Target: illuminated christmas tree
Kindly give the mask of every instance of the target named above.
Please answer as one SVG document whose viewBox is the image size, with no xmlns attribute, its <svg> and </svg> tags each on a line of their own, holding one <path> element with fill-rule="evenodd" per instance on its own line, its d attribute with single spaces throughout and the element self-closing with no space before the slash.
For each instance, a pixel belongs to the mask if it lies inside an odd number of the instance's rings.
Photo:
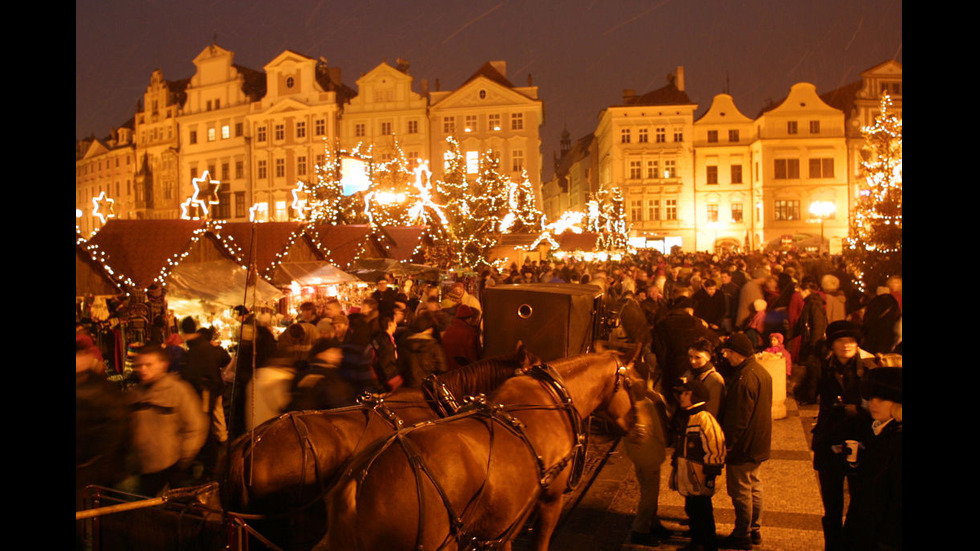
<svg viewBox="0 0 980 551">
<path fill-rule="evenodd" d="M 596 245 L 596 250 L 607 251 L 621 251 L 627 248 L 628 242 L 629 226 L 626 219 L 625 204 L 621 191 L 617 186 L 610 189 L 602 189 L 597 192 L 590 203 L 590 218 L 589 225 L 591 229 L 599 234 Z"/>
<path fill-rule="evenodd" d="M 464 157 L 456 140 L 450 136 L 448 140 L 450 146 L 445 155 L 445 177 L 437 183 L 437 202 L 443 205 L 446 223 L 438 234 L 438 258 L 432 259 L 443 266 L 473 267 L 487 263 L 490 249 L 499 242 L 501 222 L 507 213 L 510 182 L 499 173 L 499 160 L 493 152 L 486 152 L 481 157 L 477 178 L 468 179 Z"/>
<path fill-rule="evenodd" d="M 310 210 L 309 219 L 312 223 L 334 225 L 346 223 L 344 214 L 345 208 L 345 200 L 341 180 L 340 157 L 338 150 L 325 141 L 324 146 L 324 163 L 315 165 L 315 182 L 306 186 Z"/>
<path fill-rule="evenodd" d="M 505 232 L 526 232 L 535 233 L 542 230 L 543 214 L 537 207 L 536 195 L 525 168 L 522 172 L 522 178 L 520 182 L 511 184 L 509 192 L 509 202 L 508 207 L 509 211 L 508 223 L 501 229 Z"/>
<path fill-rule="evenodd" d="M 410 210 L 419 200 L 419 191 L 414 184 L 416 177 L 410 162 L 396 140 L 394 157 L 389 161 L 377 164 L 372 172 L 372 183 L 367 196 L 369 215 L 372 223 L 381 226 L 404 226 L 410 224 L 411 215 Z"/>
<path fill-rule="evenodd" d="M 863 290 L 869 290 L 884 284 L 888 276 L 902 274 L 902 119 L 893 113 L 891 99 L 886 93 L 881 99 L 879 115 L 875 117 L 874 124 L 861 129 L 866 141 L 862 166 L 865 182 L 860 189 L 853 214 L 849 237 L 845 242 L 844 256 L 858 286 Z"/>
</svg>

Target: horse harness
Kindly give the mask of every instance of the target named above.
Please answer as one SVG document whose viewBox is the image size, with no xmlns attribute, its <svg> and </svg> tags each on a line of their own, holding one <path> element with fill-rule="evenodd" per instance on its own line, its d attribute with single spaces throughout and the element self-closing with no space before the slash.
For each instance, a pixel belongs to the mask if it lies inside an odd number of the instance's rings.
<svg viewBox="0 0 980 551">
<path fill-rule="evenodd" d="M 456 513 L 445 490 L 435 477 L 423 458 L 420 449 L 408 436 L 412 431 L 432 424 L 422 423 L 398 432 L 391 438 L 387 439 L 371 457 L 371 463 L 385 449 L 397 442 L 401 446 L 413 468 L 419 500 L 419 523 L 415 550 L 424 551 L 422 543 L 424 499 L 422 484 L 424 475 L 437 491 L 449 517 L 450 532 L 438 549 L 443 549 L 454 542 L 461 551 L 475 551 L 494 550 L 512 538 L 535 503 L 540 492 L 546 490 L 560 473 L 571 463 L 572 471 L 565 492 L 573 490 L 580 480 L 585 460 L 588 432 L 583 430 L 582 420 L 560 375 L 550 365 L 542 364 L 527 369 L 526 374 L 538 380 L 552 392 L 557 403 L 545 405 L 505 405 L 489 403 L 484 394 L 468 398 L 453 419 L 478 415 L 502 427 L 523 442 L 535 461 L 538 474 L 538 485 L 535 493 L 529 498 L 512 524 L 497 538 L 490 540 L 481 539 L 468 533 L 464 517 L 481 495 L 486 484 L 486 478 L 460 515 Z M 553 465 L 547 467 L 527 435 L 525 425 L 511 412 L 532 409 L 562 409 L 566 413 L 572 431 L 574 444 L 569 452 Z M 618 366 L 615 385 L 619 386 L 621 377 L 628 384 L 625 367 Z M 370 468 L 370 463 L 360 470 L 359 489 Z M 492 450 L 495 433 L 491 428 L 490 433 Z M 492 453 L 487 453 L 487 472 Z"/>
</svg>

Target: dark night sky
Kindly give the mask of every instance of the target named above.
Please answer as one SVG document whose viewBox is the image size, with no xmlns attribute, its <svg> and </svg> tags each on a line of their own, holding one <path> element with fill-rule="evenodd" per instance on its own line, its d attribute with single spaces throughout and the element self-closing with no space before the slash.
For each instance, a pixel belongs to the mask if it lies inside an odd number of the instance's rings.
<svg viewBox="0 0 980 551">
<path fill-rule="evenodd" d="M 754 118 L 767 101 L 782 99 L 794 82 L 814 82 L 820 94 L 859 79 L 859 72 L 891 58 L 902 62 L 902 2 L 897 0 L 622 0 L 318 0 L 76 0 L 76 137 L 102 136 L 131 117 L 154 69 L 161 68 L 166 79 L 190 78 L 194 70 L 192 59 L 216 38 L 218 45 L 235 52 L 235 63 L 259 70 L 286 48 L 314 58 L 321 56 L 342 69 L 344 82 L 354 88 L 356 78 L 386 60 L 409 59 L 418 92 L 421 79 L 440 80 L 442 90 L 454 89 L 487 60 L 506 60 L 509 79 L 516 85 L 525 85 L 530 72 L 546 109 L 541 151 L 548 167 L 563 127 L 576 139 L 594 130 L 597 116 L 602 107 L 619 103 L 624 87 L 643 93 L 666 85 L 666 75 L 683 64 L 688 95 L 699 106 L 696 117 L 706 111 L 714 95 L 729 89 L 742 113 Z"/>
</svg>

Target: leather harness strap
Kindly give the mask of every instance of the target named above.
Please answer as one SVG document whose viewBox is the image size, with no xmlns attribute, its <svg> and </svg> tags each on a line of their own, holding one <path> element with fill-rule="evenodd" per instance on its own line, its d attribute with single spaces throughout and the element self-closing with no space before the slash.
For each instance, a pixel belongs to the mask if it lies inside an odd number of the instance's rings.
<svg viewBox="0 0 980 551">
<path fill-rule="evenodd" d="M 530 369 L 526 372 L 549 390 L 557 403 L 549 404 L 504 406 L 488 403 L 485 396 L 470 397 L 453 419 L 478 416 L 487 420 L 487 428 L 490 433 L 492 450 L 494 438 L 493 426 L 499 425 L 523 442 L 536 464 L 538 475 L 538 486 L 522 508 L 515 520 L 500 536 L 492 540 L 482 540 L 467 533 L 465 517 L 482 494 L 486 479 L 462 512 L 457 514 L 445 490 L 435 477 L 426 463 L 418 446 L 408 437 L 412 432 L 435 423 L 424 423 L 399 431 L 385 442 L 373 455 L 368 465 L 360 471 L 358 489 L 370 470 L 370 466 L 383 450 L 397 443 L 402 448 L 407 457 L 415 475 L 420 512 L 416 546 L 416 551 L 423 551 L 422 542 L 424 499 L 422 484 L 423 478 L 427 478 L 439 495 L 447 514 L 450 528 L 446 538 L 438 548 L 442 550 L 454 542 L 460 550 L 476 551 L 496 548 L 504 542 L 510 540 L 537 501 L 540 492 L 547 489 L 557 476 L 571 463 L 575 464 L 584 460 L 585 440 L 581 418 L 560 375 L 551 366 L 541 365 Z M 547 467 L 527 435 L 525 426 L 512 412 L 533 409 L 563 409 L 568 418 L 574 443 L 571 450 L 557 462 Z M 617 386 L 621 371 L 617 371 Z"/>
</svg>

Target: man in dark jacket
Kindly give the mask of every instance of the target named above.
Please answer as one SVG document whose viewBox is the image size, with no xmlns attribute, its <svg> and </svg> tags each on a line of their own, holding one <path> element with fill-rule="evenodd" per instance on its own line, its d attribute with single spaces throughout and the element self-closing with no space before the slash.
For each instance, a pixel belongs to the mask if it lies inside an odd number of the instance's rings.
<svg viewBox="0 0 980 551">
<path fill-rule="evenodd" d="M 726 441 L 726 475 L 727 489 L 735 510 L 735 526 L 733 532 L 722 543 L 722 548 L 749 549 L 761 542 L 762 485 L 759 476 L 761 464 L 770 458 L 772 423 L 772 379 L 766 370 L 754 357 L 755 350 L 749 338 L 743 333 L 734 333 L 721 347 L 721 353 L 735 369 L 728 384 L 721 422 Z"/>
<path fill-rule="evenodd" d="M 693 315 L 694 304 L 689 297 L 681 297 L 674 301 L 672 311 L 653 329 L 653 338 L 652 349 L 656 357 L 660 388 L 666 389 L 665 396 L 672 411 L 676 404 L 676 398 L 670 390 L 675 386 L 678 379 L 689 367 L 688 348 L 701 337 L 709 339 L 713 343 L 717 343 L 718 339 L 715 333 L 709 329 L 706 323 Z"/>
<path fill-rule="evenodd" d="M 196 332 L 194 337 L 187 340 L 188 349 L 185 358 L 185 366 L 180 375 L 194 387 L 201 399 L 204 410 L 210 420 L 210 435 L 200 457 L 204 465 L 204 476 L 211 476 L 225 451 L 228 435 L 223 406 L 224 382 L 221 376 L 222 369 L 230 363 L 231 357 L 222 347 L 212 342 L 214 338 L 214 331 L 208 327 L 202 327 Z"/>
<path fill-rule="evenodd" d="M 727 307 L 725 296 L 719 289 L 715 280 L 709 278 L 704 281 L 701 288 L 692 297 L 695 305 L 694 310 L 694 315 L 706 321 L 711 329 L 715 331 L 720 331 Z"/>
<path fill-rule="evenodd" d="M 817 423 L 813 430 L 812 446 L 814 467 L 817 471 L 825 514 L 822 520 L 826 549 L 840 549 L 842 544 L 841 534 L 844 511 L 844 483 L 847 478 L 849 488 L 853 483 L 853 471 L 847 464 L 842 446 L 845 440 L 851 439 L 858 440 L 872 420 L 870 414 L 862 404 L 862 383 L 875 366 L 873 356 L 857 347 L 861 334 L 857 325 L 844 319 L 828 324 L 826 341 L 829 353 L 820 365 L 816 378 L 819 404 Z"/>
</svg>

